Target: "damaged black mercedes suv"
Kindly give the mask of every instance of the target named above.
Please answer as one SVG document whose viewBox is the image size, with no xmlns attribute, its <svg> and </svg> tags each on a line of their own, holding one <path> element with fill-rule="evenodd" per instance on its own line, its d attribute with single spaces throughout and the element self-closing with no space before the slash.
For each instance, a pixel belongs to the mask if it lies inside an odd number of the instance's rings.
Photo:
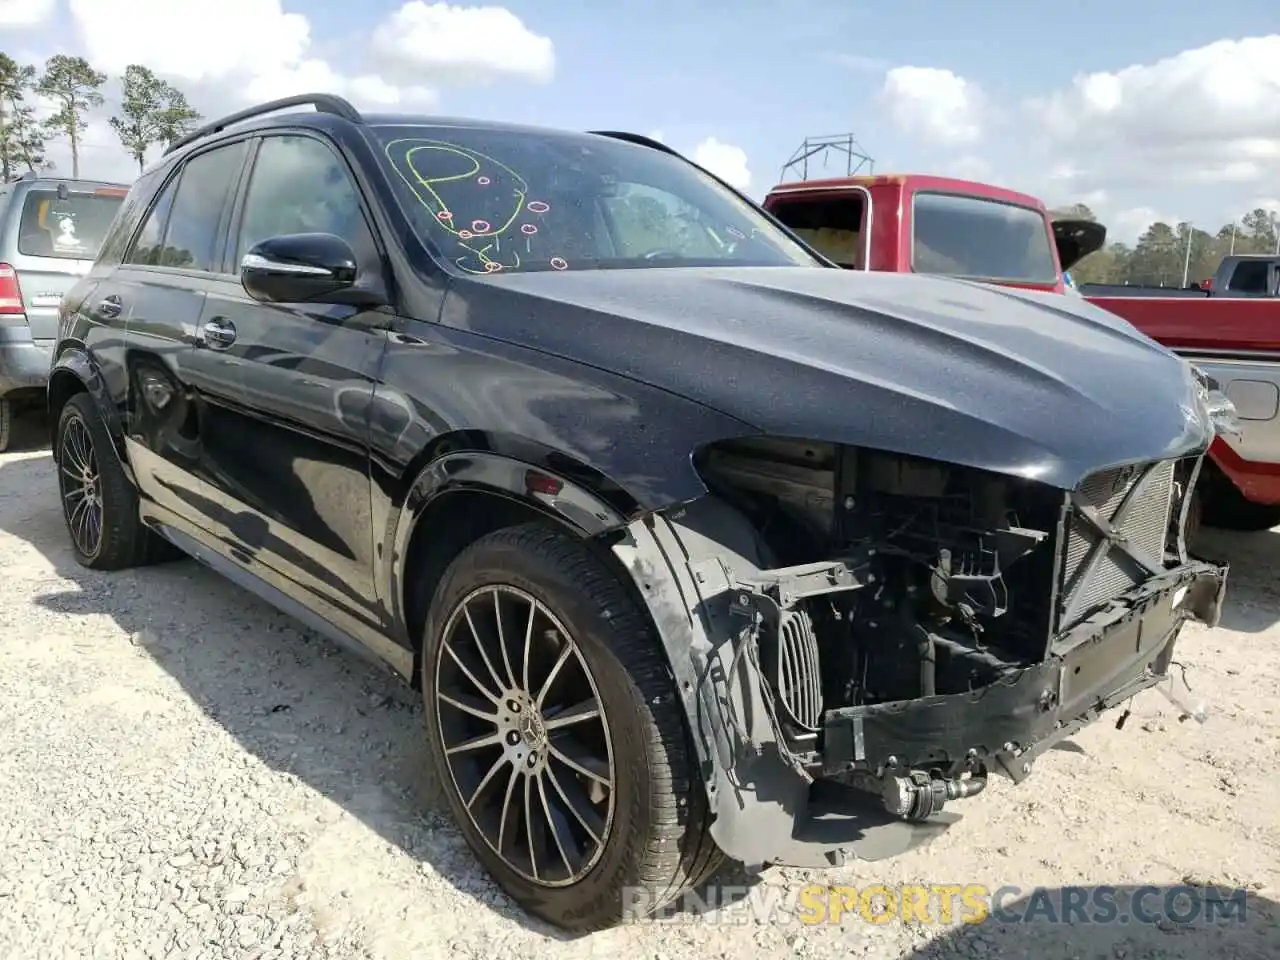
<svg viewBox="0 0 1280 960">
<path fill-rule="evenodd" d="M 318 95 L 279 101 L 224 119 L 177 144 L 133 186 L 92 272 L 64 300 L 49 389 L 60 496 L 71 541 L 82 564 L 109 570 L 188 553 L 341 643 L 371 653 L 422 690 L 429 753 L 466 840 L 497 881 L 526 909 L 568 929 L 598 929 L 657 906 L 706 877 L 723 860 L 814 867 L 897 855 L 955 822 L 945 804 L 978 793 L 992 772 L 1022 781 L 1041 752 L 1166 677 L 1183 623 L 1217 623 L 1227 569 L 1189 557 L 1183 535 L 1191 488 L 1216 426 L 1206 381 L 1187 363 L 1087 301 L 952 279 L 843 271 L 813 252 L 736 191 L 660 144 L 630 135 L 570 133 L 460 120 L 362 115 L 342 99 Z"/>
</svg>

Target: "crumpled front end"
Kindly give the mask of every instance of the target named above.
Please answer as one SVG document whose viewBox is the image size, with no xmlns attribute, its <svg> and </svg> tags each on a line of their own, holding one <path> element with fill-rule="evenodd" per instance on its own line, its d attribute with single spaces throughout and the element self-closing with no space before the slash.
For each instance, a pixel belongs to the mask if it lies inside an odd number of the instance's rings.
<svg viewBox="0 0 1280 960">
<path fill-rule="evenodd" d="M 992 772 L 1023 781 L 1037 757 L 1110 709 L 1167 680 L 1180 630 L 1188 620 L 1217 624 L 1228 568 L 1189 556 L 1182 532 L 1204 451 L 1094 472 L 1069 492 L 1021 478 L 876 451 L 801 441 L 752 439 L 721 443 L 700 453 L 697 466 L 713 495 L 633 523 L 613 550 L 632 573 L 668 649 L 716 816 L 711 833 L 727 854 L 748 864 L 834 865 L 848 856 L 871 860 L 896 855 L 926 841 L 957 820 L 949 805 L 980 792 Z"/>
</svg>

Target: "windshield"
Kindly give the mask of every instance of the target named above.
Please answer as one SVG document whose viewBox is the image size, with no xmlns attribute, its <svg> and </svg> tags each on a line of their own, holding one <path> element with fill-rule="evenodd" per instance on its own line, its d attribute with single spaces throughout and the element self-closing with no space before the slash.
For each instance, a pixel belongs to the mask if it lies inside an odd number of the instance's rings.
<svg viewBox="0 0 1280 960">
<path fill-rule="evenodd" d="M 1057 269 L 1044 214 L 1039 210 L 985 198 L 937 193 L 919 192 L 913 196 L 913 240 L 912 267 L 916 272 L 991 280 L 1046 284 L 1057 283 Z"/>
<path fill-rule="evenodd" d="M 128 190 L 122 188 L 105 188 L 92 192 L 69 191 L 62 200 L 54 188 L 33 188 L 26 193 L 19 223 L 18 252 L 26 256 L 87 260 L 94 260 Z"/>
<path fill-rule="evenodd" d="M 497 272 L 688 266 L 823 266 L 815 258 L 751 206 L 689 163 L 656 149 L 622 141 L 579 134 L 458 126 L 414 126 L 376 127 L 396 190 L 416 228 L 459 270 L 476 275 Z"/>
</svg>

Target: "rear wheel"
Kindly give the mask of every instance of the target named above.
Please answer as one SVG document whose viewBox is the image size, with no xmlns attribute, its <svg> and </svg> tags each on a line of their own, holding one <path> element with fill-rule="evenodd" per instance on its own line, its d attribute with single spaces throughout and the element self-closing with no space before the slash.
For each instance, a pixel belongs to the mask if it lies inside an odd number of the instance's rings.
<svg viewBox="0 0 1280 960">
<path fill-rule="evenodd" d="M 63 408 L 55 432 L 54 447 L 63 512 L 76 560 L 86 567 L 99 570 L 114 570 L 156 562 L 178 556 L 177 550 L 144 525 L 139 516 L 139 501 L 112 448 L 109 434 L 89 395 L 82 393 L 72 397 Z"/>
<path fill-rule="evenodd" d="M 0 452 L 6 451 L 10 445 L 12 427 L 13 411 L 13 404 L 11 400 L 5 398 L 0 400 Z"/>
<path fill-rule="evenodd" d="M 565 929 L 600 930 L 658 907 L 707 877 L 723 860 L 708 832 L 709 820 L 701 785 L 694 781 L 691 748 L 669 670 L 649 622 L 607 567 L 580 542 L 536 524 L 491 533 L 465 550 L 445 573 L 429 614 L 422 661 L 425 713 L 432 755 L 453 813 L 472 849 L 497 882 L 526 910 Z"/>
</svg>

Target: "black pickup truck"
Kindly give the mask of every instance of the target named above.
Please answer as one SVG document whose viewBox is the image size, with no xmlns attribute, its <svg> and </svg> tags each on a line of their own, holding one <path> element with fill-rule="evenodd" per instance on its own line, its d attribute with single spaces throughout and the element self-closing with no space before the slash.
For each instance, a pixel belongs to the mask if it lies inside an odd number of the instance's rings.
<svg viewBox="0 0 1280 960">
<path fill-rule="evenodd" d="M 1230 255 L 1223 258 L 1214 276 L 1202 284 L 1185 287 L 1169 287 L 1153 285 L 1109 284 L 1082 284 L 1079 289 L 1084 297 L 1205 297 L 1214 296 L 1239 297 L 1276 297 L 1280 288 L 1280 255 Z"/>
</svg>

